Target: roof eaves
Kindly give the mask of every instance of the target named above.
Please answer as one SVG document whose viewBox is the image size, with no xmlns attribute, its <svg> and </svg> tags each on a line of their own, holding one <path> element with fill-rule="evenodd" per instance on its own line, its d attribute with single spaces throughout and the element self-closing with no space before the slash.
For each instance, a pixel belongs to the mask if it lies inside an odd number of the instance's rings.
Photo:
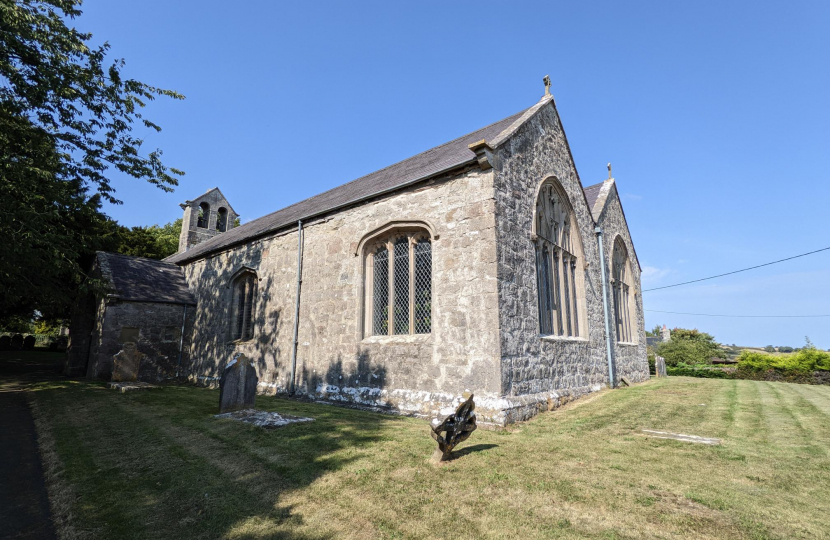
<svg viewBox="0 0 830 540">
<path fill-rule="evenodd" d="M 303 218 L 302 221 L 308 221 L 328 214 L 337 212 L 343 209 L 365 201 L 371 199 L 404 189 L 411 186 L 448 173 L 476 162 L 477 158 L 474 156 L 465 161 L 400 184 L 359 197 L 341 204 L 309 215 Z M 186 256 L 187 252 L 177 253 L 163 260 L 180 265 L 231 249 L 242 244 L 265 237 L 273 235 L 294 226 L 286 224 L 262 232 L 255 235 L 244 237 L 230 244 L 225 244 L 190 257 Z M 186 255 L 181 258 L 175 260 L 176 255 Z"/>
</svg>

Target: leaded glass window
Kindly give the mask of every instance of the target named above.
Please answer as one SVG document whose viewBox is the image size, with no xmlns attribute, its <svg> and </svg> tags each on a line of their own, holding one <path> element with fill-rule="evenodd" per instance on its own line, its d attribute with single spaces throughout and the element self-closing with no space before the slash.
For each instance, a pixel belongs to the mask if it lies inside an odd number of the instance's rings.
<svg viewBox="0 0 830 540">
<path fill-rule="evenodd" d="M 253 336 L 253 306 L 255 294 L 256 282 L 256 276 L 251 272 L 245 272 L 235 279 L 232 287 L 231 336 L 231 340 L 250 340 Z"/>
<path fill-rule="evenodd" d="M 634 337 L 632 333 L 631 308 L 634 304 L 630 299 L 631 294 L 630 279 L 630 266 L 626 247 L 621 238 L 617 237 L 615 241 L 612 268 L 612 285 L 614 301 L 614 311 L 616 326 L 617 340 L 621 342 L 634 342 Z"/>
<path fill-rule="evenodd" d="M 579 274 L 582 270 L 581 252 L 578 238 L 574 238 L 575 230 L 573 212 L 566 195 L 558 184 L 550 180 L 542 186 L 536 204 L 535 227 L 535 243 L 538 311 L 540 334 L 573 337 L 580 336 L 580 305 L 583 305 L 584 296 L 581 291 L 582 281 Z"/>
<path fill-rule="evenodd" d="M 386 237 L 372 243 L 367 256 L 367 276 L 366 319 L 369 325 L 371 335 L 387 335 L 426 334 L 431 332 L 432 256 L 430 238 L 422 231 L 397 231 L 391 236 Z"/>
</svg>

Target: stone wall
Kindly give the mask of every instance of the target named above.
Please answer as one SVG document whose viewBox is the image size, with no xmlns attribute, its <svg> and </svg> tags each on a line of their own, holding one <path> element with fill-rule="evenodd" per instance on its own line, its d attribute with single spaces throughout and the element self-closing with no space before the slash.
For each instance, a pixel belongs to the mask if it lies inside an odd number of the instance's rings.
<svg viewBox="0 0 830 540">
<path fill-rule="evenodd" d="M 608 383 L 601 281 L 598 248 L 591 211 L 588 207 L 555 106 L 550 100 L 519 128 L 494 154 L 494 166 L 497 171 L 495 181 L 496 236 L 497 240 L 500 340 L 502 355 L 502 392 L 514 405 L 507 415 L 513 420 L 520 420 L 572 398 L 599 389 Z M 530 234 L 538 185 L 554 176 L 566 193 L 574 210 L 585 263 L 583 279 L 585 299 L 583 319 L 588 325 L 579 338 L 540 337 L 534 245 Z M 641 352 L 624 351 L 625 374 L 633 375 L 634 358 Z M 646 379 L 648 374 L 644 347 L 642 356 Z M 644 332 L 639 318 L 639 333 Z"/>
<path fill-rule="evenodd" d="M 176 304 L 110 301 L 102 301 L 97 312 L 93 343 L 87 373 L 88 377 L 107 379 L 111 376 L 113 365 L 113 356 L 122 350 L 124 340 L 131 341 L 137 336 L 137 350 L 146 355 L 142 360 L 139 373 L 139 380 L 150 382 L 157 382 L 176 375 L 184 306 Z M 189 338 L 195 316 L 195 306 L 187 306 L 188 312 L 181 366 L 186 366 L 190 363 L 189 352 Z"/>
<path fill-rule="evenodd" d="M 453 404 L 467 389 L 495 407 L 501 394 L 499 354 L 493 175 L 473 167 L 451 176 L 435 180 L 305 224 L 296 392 L 313 397 L 395 408 L 412 413 L 433 414 Z M 243 353 L 255 362 L 262 392 L 287 392 L 289 384 L 297 265 L 297 231 L 293 230 L 249 243 L 186 265 L 185 276 L 198 303 L 191 353 L 193 360 L 189 376 L 203 383 L 214 384 L 222 366 L 237 352 Z M 432 332 L 423 336 L 362 336 L 362 289 L 364 258 L 358 248 L 361 241 L 393 222 L 426 222 L 432 233 Z M 229 343 L 231 283 L 235 275 L 246 267 L 256 271 L 259 281 L 256 293 L 253 340 Z M 494 410 L 490 414 L 478 399 L 482 420 L 501 413 Z"/>
</svg>

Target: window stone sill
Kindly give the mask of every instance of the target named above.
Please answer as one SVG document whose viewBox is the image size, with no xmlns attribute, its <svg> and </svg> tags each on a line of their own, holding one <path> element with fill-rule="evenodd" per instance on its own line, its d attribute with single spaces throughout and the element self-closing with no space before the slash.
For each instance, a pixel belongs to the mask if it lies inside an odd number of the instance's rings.
<svg viewBox="0 0 830 540">
<path fill-rule="evenodd" d="M 377 335 L 364 338 L 361 343 L 366 344 L 405 343 L 422 343 L 427 341 L 431 338 L 431 334 L 409 334 L 405 335 Z"/>
<path fill-rule="evenodd" d="M 587 338 L 579 337 L 564 336 L 548 335 L 541 335 L 539 336 L 542 341 L 551 342 L 576 343 L 588 343 L 589 341 Z"/>
<path fill-rule="evenodd" d="M 634 347 L 638 346 L 638 343 L 632 342 L 617 342 L 618 345 L 626 346 L 630 347 Z"/>
</svg>

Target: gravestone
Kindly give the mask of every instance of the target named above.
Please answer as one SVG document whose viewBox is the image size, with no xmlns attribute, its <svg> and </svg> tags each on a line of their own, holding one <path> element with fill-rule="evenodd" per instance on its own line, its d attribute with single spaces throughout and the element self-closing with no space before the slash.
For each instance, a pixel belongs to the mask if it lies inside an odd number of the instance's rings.
<svg viewBox="0 0 830 540">
<path fill-rule="evenodd" d="M 660 356 L 655 356 L 655 373 L 657 377 L 665 377 L 667 376 L 665 359 Z"/>
<path fill-rule="evenodd" d="M 28 335 L 24 337 L 22 345 L 23 350 L 33 350 L 36 344 L 36 337 L 32 335 Z"/>
<path fill-rule="evenodd" d="M 11 346 L 11 337 L 8 335 L 2 335 L 4 336 L 0 336 L 0 350 L 8 350 Z"/>
<path fill-rule="evenodd" d="M 123 348 L 120 352 L 113 356 L 113 364 L 112 381 L 136 381 L 138 377 L 140 365 L 141 361 L 145 355 L 137 350 L 137 345 L 133 342 L 128 342 L 123 344 Z"/>
<path fill-rule="evenodd" d="M 23 345 L 23 336 L 20 334 L 16 334 L 11 337 L 11 339 L 10 344 L 12 349 L 17 350 L 21 349 Z"/>
<path fill-rule="evenodd" d="M 238 352 L 224 368 L 220 381 L 220 414 L 231 411 L 254 408 L 258 378 L 251 360 L 242 354 Z"/>
<path fill-rule="evenodd" d="M 472 393 L 469 398 L 458 406 L 454 414 L 450 415 L 435 427 L 431 427 L 431 436 L 439 444 L 431 459 L 435 463 L 448 460 L 455 446 L 466 440 L 477 427 L 474 410 L 475 406 Z"/>
</svg>

